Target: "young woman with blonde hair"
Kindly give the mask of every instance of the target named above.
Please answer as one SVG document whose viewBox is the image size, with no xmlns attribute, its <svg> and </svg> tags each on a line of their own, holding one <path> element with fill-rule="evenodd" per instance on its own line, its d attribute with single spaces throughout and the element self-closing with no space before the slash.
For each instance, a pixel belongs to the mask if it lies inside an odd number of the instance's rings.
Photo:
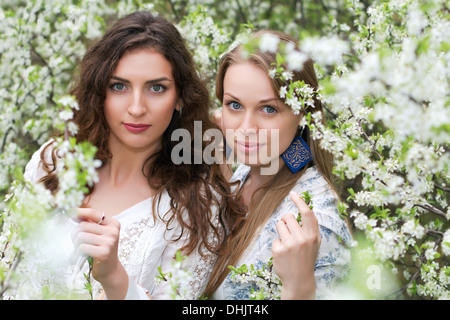
<svg viewBox="0 0 450 320">
<path fill-rule="evenodd" d="M 326 297 L 327 288 L 344 276 L 351 256 L 344 245 L 352 240 L 346 223 L 339 215 L 337 208 L 338 198 L 332 185 L 332 155 L 319 148 L 319 141 L 312 139 L 307 126 L 299 126 L 306 112 L 321 112 L 323 107 L 317 98 L 313 106 L 297 114 L 280 98 L 279 91 L 285 84 L 279 79 L 269 77 L 269 72 L 276 62 L 276 52 L 250 52 L 249 56 L 243 56 L 243 47 L 238 47 L 223 56 L 219 68 L 216 85 L 216 95 L 222 104 L 221 126 L 224 133 L 228 130 L 235 134 L 226 136 L 226 141 L 241 164 L 233 174 L 232 181 L 240 181 L 239 205 L 248 213 L 237 225 L 221 250 L 206 291 L 214 299 L 248 299 L 251 289 L 256 283 L 240 284 L 233 283 L 227 266 L 253 265 L 258 269 L 273 256 L 274 268 L 282 282 L 281 299 L 306 299 Z M 302 80 L 316 91 L 318 84 L 312 60 L 307 60 L 301 71 L 293 73 L 293 81 Z M 271 31 L 261 31 L 255 34 L 256 39 L 268 34 L 279 38 L 281 44 L 297 44 L 293 38 L 282 33 Z M 263 154 L 271 156 L 270 163 L 279 163 L 272 174 L 263 174 L 263 169 L 267 169 L 268 163 L 261 160 Z M 312 195 L 313 210 L 298 196 L 305 191 Z M 291 169 L 292 159 L 300 160 L 302 167 L 297 171 Z M 311 155 L 307 160 L 298 153 L 309 148 Z M 302 227 L 296 220 L 297 211 L 302 216 Z M 269 151 L 279 149 L 275 155 Z"/>
</svg>

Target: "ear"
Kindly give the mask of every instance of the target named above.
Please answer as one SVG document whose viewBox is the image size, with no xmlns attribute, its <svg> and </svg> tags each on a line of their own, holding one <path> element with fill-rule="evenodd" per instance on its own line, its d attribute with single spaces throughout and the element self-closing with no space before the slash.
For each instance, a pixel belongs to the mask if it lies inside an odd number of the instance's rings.
<svg viewBox="0 0 450 320">
<path fill-rule="evenodd" d="M 178 98 L 177 101 L 175 108 L 178 112 L 181 112 L 183 107 L 183 103 L 181 98 Z"/>
<path fill-rule="evenodd" d="M 304 114 L 303 110 L 301 111 L 300 112 L 298 115 L 293 114 L 295 115 L 293 116 L 299 116 L 298 126 L 301 127 L 301 124 L 304 118 Z"/>
</svg>

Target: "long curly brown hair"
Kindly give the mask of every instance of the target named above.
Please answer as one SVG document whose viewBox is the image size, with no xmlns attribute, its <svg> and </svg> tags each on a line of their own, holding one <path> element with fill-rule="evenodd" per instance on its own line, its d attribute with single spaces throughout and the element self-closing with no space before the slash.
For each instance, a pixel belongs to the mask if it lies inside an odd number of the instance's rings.
<svg viewBox="0 0 450 320">
<path fill-rule="evenodd" d="M 203 161 L 199 164 L 193 158 L 200 153 L 212 142 L 202 142 L 202 150 L 194 150 L 194 121 L 202 121 L 202 134 L 209 129 L 221 130 L 212 120 L 210 113 L 211 103 L 207 85 L 197 73 L 195 65 L 182 37 L 175 27 L 163 17 L 155 16 L 148 12 L 138 11 L 120 19 L 106 32 L 102 38 L 88 49 L 80 64 L 78 78 L 71 92 L 77 100 L 79 107 L 74 113 L 74 122 L 78 127 L 78 132 L 75 136 L 78 142 L 87 141 L 97 147 L 96 158 L 104 162 L 111 157 L 108 145 L 109 129 L 103 112 L 107 86 L 122 56 L 127 52 L 138 49 L 151 48 L 161 53 L 171 64 L 179 100 L 182 104 L 182 116 L 175 109 L 170 123 L 162 137 L 162 149 L 148 158 L 141 169 L 151 188 L 159 194 L 153 199 L 153 215 L 162 217 L 167 213 L 156 210 L 162 193 L 166 190 L 170 196 L 171 214 L 167 221 L 167 226 L 175 219 L 181 224 L 184 232 L 188 232 L 188 243 L 183 247 L 184 253 L 188 255 L 201 245 L 212 252 L 216 252 L 220 240 L 216 243 L 208 242 L 208 235 L 211 230 L 218 239 L 225 240 L 227 231 L 233 225 L 234 217 L 241 214 L 234 201 L 234 197 L 218 163 L 208 164 Z M 191 135 L 191 163 L 174 164 L 171 158 L 172 150 L 177 143 L 171 140 L 172 132 L 180 128 L 188 130 Z M 41 154 L 41 159 L 47 174 L 42 180 L 49 190 L 56 192 L 58 188 L 58 180 L 54 169 L 57 158 L 55 147 L 52 152 L 52 164 L 46 163 L 44 158 L 45 148 Z M 218 211 L 219 225 L 213 223 L 214 206 Z M 94 185 L 86 195 L 93 193 Z M 183 217 L 183 212 L 187 212 L 187 219 Z"/>
</svg>

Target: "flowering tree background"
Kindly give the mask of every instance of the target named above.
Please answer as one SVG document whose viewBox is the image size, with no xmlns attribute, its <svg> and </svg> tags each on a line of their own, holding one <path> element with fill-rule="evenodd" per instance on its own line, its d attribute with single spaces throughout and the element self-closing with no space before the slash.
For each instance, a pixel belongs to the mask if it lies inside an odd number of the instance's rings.
<svg viewBox="0 0 450 320">
<path fill-rule="evenodd" d="M 287 32 L 299 38 L 302 53 L 290 47 L 283 56 L 288 68 L 296 69 L 306 54 L 315 60 L 326 112 L 317 116 L 326 119 L 326 125 L 320 125 L 317 118 L 306 117 L 305 122 L 323 147 L 335 155 L 334 171 L 340 188 L 340 213 L 347 217 L 354 232 L 353 263 L 350 280 L 339 290 L 340 297 L 371 299 L 450 299 L 450 228 L 450 153 L 450 4 L 444 0 L 321 0 L 231 0 L 157 0 L 149 2 L 137 0 L 111 1 L 41 0 L 19 1 L 0 0 L 0 105 L 0 298 L 12 298 L 19 291 L 27 256 L 33 249 L 32 240 L 42 235 L 42 221 L 56 213 L 66 212 L 80 204 L 86 185 L 96 181 L 95 168 L 99 165 L 94 159 L 94 147 L 71 140 L 59 140 L 64 159 L 60 172 L 61 190 L 54 196 L 41 187 L 28 185 L 23 179 L 24 168 L 34 152 L 56 132 L 73 132 L 78 129 L 70 122 L 72 110 L 78 106 L 67 93 L 77 66 L 87 46 L 117 18 L 138 9 L 149 10 L 174 22 L 185 38 L 204 77 L 209 79 L 213 98 L 214 78 L 221 54 L 245 39 L 252 29 L 269 28 Z M 28 293 L 28 297 L 51 298 L 69 298 L 63 289 Z M 263 39 L 259 47 L 270 51 L 278 44 L 272 39 Z"/>
</svg>

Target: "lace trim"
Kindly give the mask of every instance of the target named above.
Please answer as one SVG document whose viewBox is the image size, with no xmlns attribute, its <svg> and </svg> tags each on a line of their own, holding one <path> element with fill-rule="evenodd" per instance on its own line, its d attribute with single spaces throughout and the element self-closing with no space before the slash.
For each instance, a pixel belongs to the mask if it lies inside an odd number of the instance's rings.
<svg viewBox="0 0 450 320">
<path fill-rule="evenodd" d="M 137 252 L 136 247 L 137 249 L 138 241 L 142 239 L 142 235 L 146 228 L 150 227 L 149 226 L 150 217 L 146 217 L 138 221 L 133 223 L 121 229 L 121 236 L 119 240 L 118 256 L 125 269 L 128 271 L 129 276 L 136 279 L 139 276 L 138 271 L 127 267 L 132 264 L 131 261 L 134 258 L 133 254 Z M 93 287 L 93 293 L 94 297 L 100 295 L 103 291 L 102 287 L 100 283 L 94 280 Z"/>
<path fill-rule="evenodd" d="M 195 262 L 196 262 L 195 266 L 193 270 L 193 277 L 189 282 L 189 286 L 191 290 L 191 295 L 184 297 L 187 299 L 193 300 L 202 298 L 202 294 L 206 288 L 207 283 L 211 274 L 212 268 L 215 263 L 217 256 L 205 248 L 203 247 L 198 250 L 202 253 L 201 255 L 199 251 L 195 253 L 198 257 Z M 211 230 L 209 234 L 208 240 L 211 245 L 217 246 L 219 242 L 217 235 Z M 219 225 L 219 220 L 217 216 L 216 216 L 213 222 L 217 228 Z"/>
</svg>

